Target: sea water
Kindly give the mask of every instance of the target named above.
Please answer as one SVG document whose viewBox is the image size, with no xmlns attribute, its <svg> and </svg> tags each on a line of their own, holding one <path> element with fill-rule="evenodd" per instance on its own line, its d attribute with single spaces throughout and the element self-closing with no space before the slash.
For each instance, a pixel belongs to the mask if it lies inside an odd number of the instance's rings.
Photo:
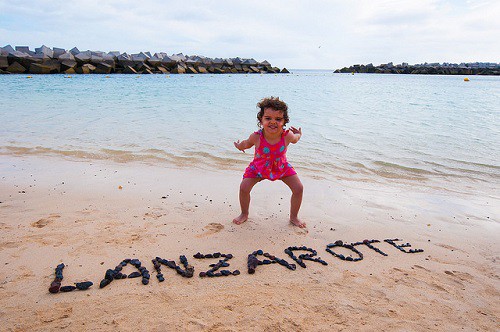
<svg viewBox="0 0 500 332">
<path fill-rule="evenodd" d="M 401 182 L 423 186 L 483 188 L 490 194 L 498 196 L 500 173 L 500 77 L 472 76 L 467 83 L 462 76 L 396 75 L 373 74 L 335 74 L 330 71 L 295 71 L 290 74 L 178 75 L 76 75 L 69 77 L 62 75 L 0 75 L 0 155 L 38 155 L 87 161 L 95 159 L 159 164 L 166 163 L 178 167 L 243 170 L 251 160 L 254 151 L 244 154 L 234 148 L 233 141 L 245 139 L 257 129 L 256 103 L 265 96 L 278 96 L 289 105 L 290 126 L 301 127 L 303 135 L 298 144 L 289 146 L 288 157 L 299 173 L 326 179 L 343 179 L 356 181 Z"/>
</svg>

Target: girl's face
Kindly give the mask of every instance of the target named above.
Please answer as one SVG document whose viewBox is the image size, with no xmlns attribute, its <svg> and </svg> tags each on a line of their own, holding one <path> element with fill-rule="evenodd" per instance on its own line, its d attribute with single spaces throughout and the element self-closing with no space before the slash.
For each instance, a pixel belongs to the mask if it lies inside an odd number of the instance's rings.
<svg viewBox="0 0 500 332">
<path fill-rule="evenodd" d="M 283 111 L 278 111 L 271 108 L 265 108 L 264 113 L 261 120 L 261 124 L 264 131 L 268 134 L 281 134 L 282 131 L 285 124 L 284 116 L 283 115 Z"/>
</svg>

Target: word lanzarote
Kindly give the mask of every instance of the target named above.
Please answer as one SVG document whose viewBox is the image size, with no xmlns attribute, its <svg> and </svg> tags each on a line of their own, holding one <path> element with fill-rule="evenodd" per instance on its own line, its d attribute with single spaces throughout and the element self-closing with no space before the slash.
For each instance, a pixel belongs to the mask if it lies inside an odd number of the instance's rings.
<svg viewBox="0 0 500 332">
<path fill-rule="evenodd" d="M 304 246 L 291 246 L 283 251 L 297 264 L 287 261 L 262 250 L 257 250 L 248 255 L 247 260 L 248 274 L 254 274 L 259 265 L 279 264 L 292 271 L 296 270 L 298 264 L 303 268 L 307 267 L 304 261 L 316 262 L 326 266 L 328 263 L 317 256 L 317 250 Z M 150 276 L 148 269 L 137 259 L 126 258 L 113 269 L 107 269 L 104 278 L 100 283 L 99 288 L 104 288 L 115 280 L 141 277 L 144 285 L 149 284 Z M 339 240 L 327 245 L 325 251 L 337 258 L 344 261 L 355 262 L 363 259 L 363 253 L 356 248 L 363 245 L 383 256 L 389 256 L 372 244 L 381 242 L 377 240 L 365 240 L 349 244 Z M 209 264 L 210 270 L 199 272 L 199 277 L 203 278 L 208 277 L 236 276 L 240 274 L 239 270 L 230 271 L 226 269 L 219 270 L 230 266 L 228 261 L 233 258 L 233 254 L 226 254 L 218 252 L 209 254 L 202 254 L 198 252 L 192 256 L 196 259 L 220 259 L 217 263 Z M 175 270 L 181 277 L 190 278 L 194 276 L 194 267 L 190 265 L 186 256 L 179 256 L 180 266 L 173 260 L 169 260 L 157 257 L 152 260 L 158 282 L 163 282 L 165 279 L 161 269 L 163 265 Z M 76 290 L 88 290 L 94 283 L 90 281 L 79 282 L 74 285 L 62 286 L 64 263 L 60 263 L 55 270 L 55 278 L 49 289 L 50 293 L 68 292 Z M 412 246 L 408 243 L 397 244 L 401 239 L 384 239 L 385 242 L 405 253 L 421 253 L 423 249 L 404 249 Z M 133 266 L 138 270 L 129 274 L 122 273 L 123 268 L 129 264 Z M 333 251 L 343 247 L 353 253 L 350 255 L 346 255 Z M 306 252 L 295 256 L 295 251 L 307 251 Z M 262 260 L 257 257 L 264 256 Z"/>
</svg>

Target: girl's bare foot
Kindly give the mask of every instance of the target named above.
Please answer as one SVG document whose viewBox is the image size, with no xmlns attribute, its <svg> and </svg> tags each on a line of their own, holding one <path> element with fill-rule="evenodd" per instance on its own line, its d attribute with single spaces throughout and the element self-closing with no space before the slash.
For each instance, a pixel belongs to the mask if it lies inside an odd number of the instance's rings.
<svg viewBox="0 0 500 332">
<path fill-rule="evenodd" d="M 300 228 L 305 228 L 306 226 L 307 225 L 303 222 L 299 220 L 301 219 L 295 218 L 290 218 L 290 222 L 291 224 Z"/>
<path fill-rule="evenodd" d="M 245 222 L 248 218 L 248 214 L 243 214 L 243 213 L 241 214 L 237 217 L 233 219 L 233 223 L 237 224 L 238 225 L 239 225 Z"/>
</svg>

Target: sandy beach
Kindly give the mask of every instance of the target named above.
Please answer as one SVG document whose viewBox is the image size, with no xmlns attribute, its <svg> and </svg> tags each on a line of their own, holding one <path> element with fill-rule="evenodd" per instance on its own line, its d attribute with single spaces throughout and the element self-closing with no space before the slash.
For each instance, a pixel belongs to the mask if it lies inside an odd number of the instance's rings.
<svg viewBox="0 0 500 332">
<path fill-rule="evenodd" d="M 239 227 L 230 222 L 239 212 L 237 192 L 241 174 L 235 171 L 190 170 L 141 164 L 66 160 L 60 158 L 31 156 L 2 156 L 0 190 L 0 254 L 2 265 L 0 276 L 0 315 L 3 331 L 40 331 L 62 329 L 73 331 L 185 330 L 190 331 L 294 331 L 371 330 L 418 331 L 435 330 L 494 331 L 499 329 L 498 197 L 482 197 L 413 186 L 326 180 L 302 176 L 305 192 L 301 216 L 308 226 L 304 231 L 288 224 L 289 192 L 283 183 L 264 182 L 255 187 L 252 198 L 250 220 Z M 314 248 L 329 265 L 306 261 L 307 267 L 291 271 L 278 264 L 259 266 L 254 274 L 247 273 L 247 255 L 259 249 L 294 263 L 283 249 L 303 245 Z M 98 287 L 107 269 L 112 269 L 125 258 L 138 258 L 150 272 L 152 281 L 146 286 L 138 279 L 116 280 L 102 290 Z M 340 240 L 348 243 L 377 238 L 381 243 L 373 244 L 388 255 L 383 256 L 363 245 L 358 247 L 365 259 L 357 262 L 343 261 L 325 251 L 327 244 Z M 213 278 L 199 278 L 198 273 L 206 270 L 218 259 L 194 259 L 196 252 L 233 254 L 228 270 L 241 270 L 241 275 Z M 157 256 L 179 262 L 179 255 L 185 255 L 195 270 L 193 278 L 183 278 L 164 265 L 165 282 L 158 282 L 151 260 Z M 56 265 L 65 263 L 63 286 L 89 280 L 95 284 L 88 290 L 53 294 L 48 292 Z M 382 240 L 398 238 L 425 252 L 406 254 Z M 123 269 L 126 274 L 137 270 L 130 265 Z"/>
</svg>

